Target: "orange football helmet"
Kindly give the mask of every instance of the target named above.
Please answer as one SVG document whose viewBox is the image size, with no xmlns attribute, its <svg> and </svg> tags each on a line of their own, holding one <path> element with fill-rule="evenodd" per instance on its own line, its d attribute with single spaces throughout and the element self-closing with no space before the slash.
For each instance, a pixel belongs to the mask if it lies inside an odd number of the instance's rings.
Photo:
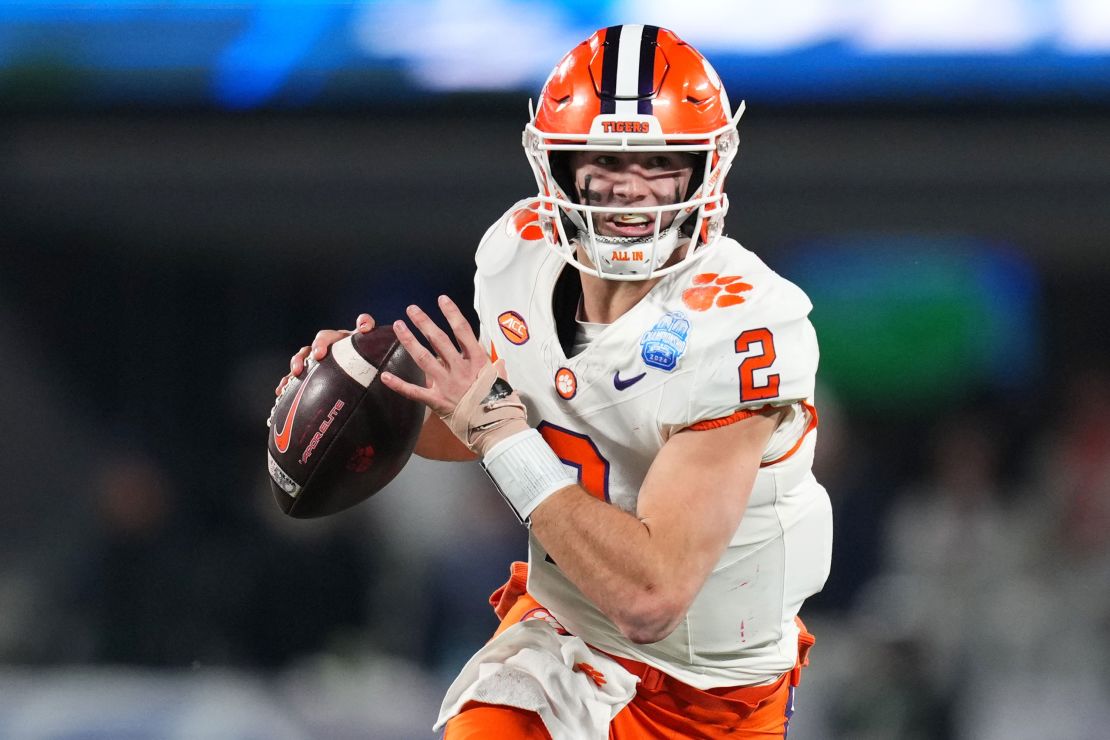
<svg viewBox="0 0 1110 740">
<path fill-rule="evenodd" d="M 569 52 L 558 64 L 546 82 L 523 134 L 523 144 L 540 190 L 535 209 L 545 240 L 568 262 L 584 272 L 612 280 L 642 280 L 666 274 L 705 254 L 720 237 L 728 204 L 723 182 L 738 148 L 737 124 L 744 110 L 743 102 L 731 112 L 723 84 L 706 58 L 670 31 L 651 25 L 622 25 L 601 29 Z M 649 152 L 658 151 L 694 153 L 699 161 L 685 198 L 668 205 L 641 207 L 608 207 L 580 203 L 567 160 L 571 151 Z M 655 232 L 649 237 L 615 237 L 596 234 L 593 218 L 597 214 L 627 214 L 644 213 L 654 218 Z M 684 258 L 664 267 L 679 246 L 688 243 Z M 575 246 L 582 246 L 592 266 L 579 261 Z M 668 228 L 660 230 L 664 213 L 675 215 Z M 607 257 L 620 253 L 619 261 Z"/>
</svg>

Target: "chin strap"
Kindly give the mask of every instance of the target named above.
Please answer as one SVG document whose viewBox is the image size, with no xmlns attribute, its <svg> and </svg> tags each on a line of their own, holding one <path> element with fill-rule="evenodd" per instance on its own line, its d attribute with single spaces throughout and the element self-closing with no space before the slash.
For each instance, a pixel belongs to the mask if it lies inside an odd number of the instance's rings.
<svg viewBox="0 0 1110 740">
<path fill-rule="evenodd" d="M 530 523 L 529 517 L 538 505 L 559 490 L 575 484 L 577 480 L 562 463 L 536 429 L 528 425 L 526 408 L 520 396 L 502 376 L 503 363 L 499 361 L 485 367 L 451 413 L 441 417 L 454 434 L 471 450 L 482 456 L 481 465 L 521 523 Z"/>
<path fill-rule="evenodd" d="M 645 244 L 653 242 L 655 238 L 654 234 L 645 237 L 631 236 L 627 237 L 621 236 L 611 236 L 594 233 L 593 237 L 596 242 L 613 246 L 632 246 L 638 244 Z M 660 243 L 664 238 L 669 238 L 674 230 L 673 225 L 659 232 L 659 237 Z M 586 230 L 578 229 L 578 240 L 588 239 L 590 235 Z"/>
</svg>

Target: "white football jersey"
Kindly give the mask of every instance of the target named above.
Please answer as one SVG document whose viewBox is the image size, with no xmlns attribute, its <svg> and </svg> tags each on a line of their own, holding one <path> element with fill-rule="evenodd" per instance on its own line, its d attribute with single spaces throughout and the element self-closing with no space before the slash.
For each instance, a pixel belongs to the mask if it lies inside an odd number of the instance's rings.
<svg viewBox="0 0 1110 740">
<path fill-rule="evenodd" d="M 770 682 L 795 665 L 798 631 L 794 619 L 805 598 L 821 589 L 828 573 L 831 551 L 831 509 L 827 495 L 811 473 L 816 421 L 812 400 L 819 351 L 808 317 L 811 305 L 805 294 L 736 242 L 723 237 L 706 256 L 660 280 L 638 304 L 606 328 L 579 353 L 567 358 L 557 332 L 552 302 L 558 278 L 568 265 L 546 245 L 523 200 L 487 232 L 476 254 L 475 302 L 484 340 L 505 363 L 510 383 L 523 394 L 530 420 L 590 493 L 628 512 L 636 513 L 639 489 L 655 457 L 672 434 L 689 427 L 704 428 L 741 410 L 773 405 L 791 408 L 770 441 L 740 526 L 682 622 L 662 641 L 645 645 L 632 643 L 560 570 L 533 535 L 529 539 L 529 591 L 570 631 L 599 649 L 649 664 L 699 689 Z"/>
</svg>

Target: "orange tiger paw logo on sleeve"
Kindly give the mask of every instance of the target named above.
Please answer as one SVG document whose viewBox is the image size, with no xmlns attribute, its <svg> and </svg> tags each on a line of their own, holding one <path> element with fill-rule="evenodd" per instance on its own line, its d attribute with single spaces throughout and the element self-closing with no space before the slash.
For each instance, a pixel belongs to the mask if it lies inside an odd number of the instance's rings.
<svg viewBox="0 0 1110 740">
<path fill-rule="evenodd" d="M 509 237 L 518 236 L 523 239 L 531 241 L 543 240 L 543 231 L 540 225 L 537 210 L 539 203 L 534 202 L 525 207 L 517 210 L 509 217 L 508 228 Z"/>
<path fill-rule="evenodd" d="M 742 276 L 736 275 L 727 275 L 723 276 L 716 273 L 702 273 L 694 276 L 691 287 L 685 290 L 682 296 L 684 304 L 693 311 L 706 311 L 714 307 L 725 307 L 737 305 L 745 302 L 745 297 L 741 294 L 751 290 L 754 286 L 742 281 Z"/>
</svg>

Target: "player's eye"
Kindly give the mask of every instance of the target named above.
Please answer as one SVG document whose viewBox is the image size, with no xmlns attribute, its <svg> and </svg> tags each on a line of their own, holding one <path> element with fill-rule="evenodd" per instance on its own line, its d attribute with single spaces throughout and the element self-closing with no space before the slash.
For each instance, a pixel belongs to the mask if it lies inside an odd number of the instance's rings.
<svg viewBox="0 0 1110 740">
<path fill-rule="evenodd" d="M 603 155 L 597 155 L 594 159 L 594 164 L 604 167 L 612 167 L 618 165 L 618 159 L 614 156 L 601 154 Z"/>
<path fill-rule="evenodd" d="M 663 155 L 657 155 L 649 158 L 646 163 L 646 166 L 651 169 L 659 169 L 666 170 L 673 169 L 674 165 L 670 157 Z"/>
</svg>

